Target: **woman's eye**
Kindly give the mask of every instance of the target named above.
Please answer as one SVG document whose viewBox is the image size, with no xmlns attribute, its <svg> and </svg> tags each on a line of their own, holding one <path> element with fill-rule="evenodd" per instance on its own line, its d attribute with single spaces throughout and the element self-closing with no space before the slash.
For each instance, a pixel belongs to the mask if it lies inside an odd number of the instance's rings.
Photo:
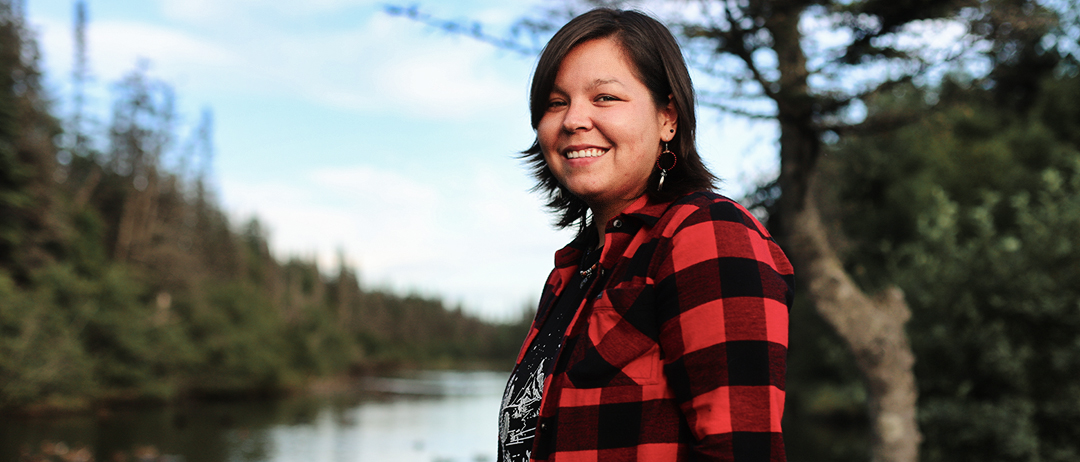
<svg viewBox="0 0 1080 462">
<path fill-rule="evenodd" d="M 548 107 L 549 109 L 558 108 L 566 105 L 565 101 L 559 100 L 551 100 L 553 101 L 549 101 Z"/>
<path fill-rule="evenodd" d="M 607 102 L 618 101 L 619 99 L 613 96 L 609 95 L 601 95 L 596 98 L 597 103 L 598 102 Z"/>
</svg>

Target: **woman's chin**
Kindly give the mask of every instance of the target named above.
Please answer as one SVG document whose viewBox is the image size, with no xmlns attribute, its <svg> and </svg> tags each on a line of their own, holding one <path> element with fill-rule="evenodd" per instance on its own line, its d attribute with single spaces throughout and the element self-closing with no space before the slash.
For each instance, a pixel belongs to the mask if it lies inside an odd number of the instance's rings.
<svg viewBox="0 0 1080 462">
<path fill-rule="evenodd" d="M 584 201 L 591 206 L 595 202 L 603 201 L 605 189 L 593 186 L 570 185 L 566 187 L 574 196 Z"/>
</svg>

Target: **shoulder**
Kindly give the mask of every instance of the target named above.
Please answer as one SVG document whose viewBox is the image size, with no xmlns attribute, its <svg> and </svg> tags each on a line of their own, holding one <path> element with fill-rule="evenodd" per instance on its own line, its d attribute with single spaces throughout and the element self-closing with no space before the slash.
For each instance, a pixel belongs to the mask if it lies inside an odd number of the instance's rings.
<svg viewBox="0 0 1080 462">
<path fill-rule="evenodd" d="M 666 214 L 670 219 L 663 226 L 662 234 L 669 239 L 672 258 L 696 262 L 704 258 L 720 259 L 730 263 L 734 261 L 756 262 L 767 266 L 780 275 L 790 275 L 794 272 L 784 252 L 760 222 L 745 208 L 733 200 L 713 192 L 696 192 L 683 197 L 673 203 Z"/>
<path fill-rule="evenodd" d="M 711 191 L 701 191 L 688 194 L 673 202 L 663 216 L 667 219 L 665 225 L 665 234 L 674 233 L 687 228 L 708 223 L 719 225 L 717 231 L 728 230 L 750 230 L 766 239 L 772 238 L 766 229 L 747 209 L 737 202 L 727 197 Z"/>
</svg>

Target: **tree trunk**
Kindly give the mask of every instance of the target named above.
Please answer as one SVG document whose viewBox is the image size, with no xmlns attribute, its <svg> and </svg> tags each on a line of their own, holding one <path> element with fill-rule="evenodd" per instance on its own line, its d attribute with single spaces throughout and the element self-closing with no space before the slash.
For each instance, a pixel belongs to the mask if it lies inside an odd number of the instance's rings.
<svg viewBox="0 0 1080 462">
<path fill-rule="evenodd" d="M 103 176 L 101 168 L 94 164 L 90 166 L 90 173 L 78 189 L 73 200 L 77 210 L 80 210 L 87 205 Z"/>
<path fill-rule="evenodd" d="M 777 216 L 770 217 L 770 225 L 775 226 L 808 297 L 821 315 L 849 345 L 867 382 L 869 411 L 873 427 L 872 458 L 873 462 L 917 462 L 921 438 L 916 421 L 917 391 L 913 370 L 914 356 L 908 343 L 904 327 L 911 314 L 898 288 L 889 288 L 882 297 L 872 299 L 860 289 L 846 272 L 828 236 L 815 201 L 813 183 L 821 146 L 821 129 L 815 122 L 815 96 L 809 93 L 807 61 L 802 47 L 799 23 L 803 12 L 810 2 L 803 0 L 771 1 L 765 25 L 772 35 L 780 73 L 778 90 L 771 95 L 776 102 L 780 132 L 781 170 L 778 182 L 782 194 L 777 205 Z"/>
<path fill-rule="evenodd" d="M 134 234 L 136 204 L 139 192 L 132 189 L 127 192 L 124 198 L 117 227 L 117 235 L 114 248 L 114 260 L 118 262 L 126 262 L 129 257 Z"/>
<path fill-rule="evenodd" d="M 859 368 L 867 381 L 869 410 L 873 428 L 872 457 L 873 462 L 916 462 L 921 438 L 916 419 L 917 391 L 913 369 L 914 359 L 904 327 L 911 314 L 900 288 L 890 287 L 877 297 L 871 298 L 860 289 L 845 271 L 829 241 L 811 189 L 804 207 L 789 220 L 791 225 L 788 233 L 789 253 L 800 270 L 805 292 L 815 304 L 818 312 L 839 334 L 851 348 Z"/>
<path fill-rule="evenodd" d="M 117 262 L 138 261 L 144 254 L 147 246 L 151 241 L 157 219 L 158 191 L 158 180 L 155 168 L 150 167 L 147 174 L 147 183 L 142 190 L 129 186 L 123 205 L 119 222 L 114 258 Z"/>
</svg>

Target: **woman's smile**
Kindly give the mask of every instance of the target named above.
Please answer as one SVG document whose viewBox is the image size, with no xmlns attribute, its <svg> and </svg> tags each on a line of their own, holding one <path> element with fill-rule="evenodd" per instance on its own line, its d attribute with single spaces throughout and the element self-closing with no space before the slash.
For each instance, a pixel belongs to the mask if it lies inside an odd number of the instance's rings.
<svg viewBox="0 0 1080 462">
<path fill-rule="evenodd" d="M 584 148 L 586 149 L 568 150 L 566 153 L 566 157 L 569 159 L 588 158 L 592 158 L 599 157 L 606 153 L 608 149 L 590 148 Z"/>
</svg>

